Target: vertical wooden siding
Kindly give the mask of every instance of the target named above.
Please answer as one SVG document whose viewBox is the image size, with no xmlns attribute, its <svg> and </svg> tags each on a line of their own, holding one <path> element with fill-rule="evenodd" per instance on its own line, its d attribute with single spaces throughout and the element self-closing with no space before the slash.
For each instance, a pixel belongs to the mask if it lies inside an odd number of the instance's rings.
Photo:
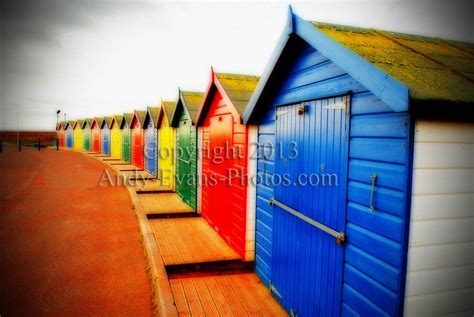
<svg viewBox="0 0 474 317">
<path fill-rule="evenodd" d="M 273 106 L 293 103 L 352 92 L 349 161 L 348 174 L 346 235 L 343 290 L 341 307 L 342 315 L 396 315 L 400 313 L 402 290 L 404 282 L 404 255 L 407 194 L 409 134 L 410 123 L 408 113 L 395 113 L 355 80 L 309 45 L 302 43 L 291 66 L 275 97 L 269 106 L 259 128 L 259 148 L 258 175 L 271 176 L 275 172 L 274 157 L 263 158 L 261 154 L 265 144 L 275 144 L 275 110 Z M 268 286 L 271 276 L 273 209 L 268 203 L 274 194 L 274 188 L 258 184 L 257 189 L 256 244 L 256 272 Z M 375 196 L 376 212 L 369 212 L 371 173 L 377 173 L 377 188 Z"/>
<path fill-rule="evenodd" d="M 185 110 L 183 109 L 180 114 L 179 125 L 176 129 L 176 188 L 177 192 L 180 196 L 192 209 L 196 210 L 196 188 L 197 190 L 196 182 L 197 173 L 196 168 L 197 148 L 196 144 L 197 140 L 197 128 L 192 123 L 191 119 Z M 187 150 L 190 152 L 185 153 Z"/>
<path fill-rule="evenodd" d="M 111 130 L 111 156 L 114 158 L 121 159 L 122 153 L 122 141 L 121 130 L 118 126 L 118 124 L 114 122 L 114 126 Z"/>
<path fill-rule="evenodd" d="M 168 118 L 164 115 L 163 117 L 159 131 L 158 139 L 159 137 L 158 146 L 159 147 L 158 156 L 159 171 L 158 173 L 159 177 L 162 181 L 163 185 L 168 186 L 171 188 L 174 188 L 174 180 L 175 176 L 174 171 L 174 130 L 169 124 Z"/>
<path fill-rule="evenodd" d="M 80 127 L 76 127 L 76 129 L 74 129 L 74 149 L 77 150 L 83 150 L 83 131 Z"/>
<path fill-rule="evenodd" d="M 86 127 L 83 131 L 84 145 L 84 150 L 89 151 L 91 151 L 91 131 L 90 127 Z"/>
<path fill-rule="evenodd" d="M 131 130 L 127 127 L 126 127 L 122 129 L 122 160 L 125 162 L 131 162 Z"/>
</svg>

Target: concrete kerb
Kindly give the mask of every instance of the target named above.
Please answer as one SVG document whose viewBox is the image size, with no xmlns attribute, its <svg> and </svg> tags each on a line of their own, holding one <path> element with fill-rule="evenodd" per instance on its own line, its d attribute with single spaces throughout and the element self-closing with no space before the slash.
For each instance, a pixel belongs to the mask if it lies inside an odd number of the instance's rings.
<svg viewBox="0 0 474 317">
<path fill-rule="evenodd" d="M 154 233 L 150 225 L 142 206 L 139 201 L 136 193 L 132 186 L 126 186 L 132 201 L 132 203 L 135 207 L 135 211 L 143 237 L 146 253 L 148 258 L 154 291 L 154 299 L 157 305 L 157 312 L 159 316 L 178 316 L 178 312 L 174 302 L 172 291 L 159 248 L 156 241 Z"/>
</svg>

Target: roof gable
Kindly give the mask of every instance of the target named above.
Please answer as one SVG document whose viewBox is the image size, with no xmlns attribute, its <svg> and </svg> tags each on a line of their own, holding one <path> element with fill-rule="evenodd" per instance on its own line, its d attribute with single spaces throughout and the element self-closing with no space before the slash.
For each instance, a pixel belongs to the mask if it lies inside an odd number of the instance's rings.
<svg viewBox="0 0 474 317">
<path fill-rule="evenodd" d="M 114 117 L 104 117 L 102 121 L 100 126 L 101 128 L 102 129 L 106 127 L 110 129 L 113 118 Z"/>
<path fill-rule="evenodd" d="M 183 91 L 179 90 L 178 96 L 178 100 L 173 110 L 173 114 L 171 116 L 171 127 L 177 127 L 178 125 L 181 112 L 184 111 L 188 114 L 193 124 L 195 124 L 198 111 L 204 97 L 204 93 L 198 92 L 187 91 Z"/>
<path fill-rule="evenodd" d="M 87 128 L 91 128 L 92 127 L 93 119 L 89 118 L 88 118 L 84 120 L 83 129 Z"/>
<path fill-rule="evenodd" d="M 144 121 L 144 123 L 147 123 L 150 119 L 156 129 L 158 121 L 159 120 L 160 110 L 161 110 L 160 107 L 148 107 L 147 110 L 146 117 Z"/>
<path fill-rule="evenodd" d="M 133 117 L 130 124 L 131 127 L 134 123 L 134 122 L 138 121 L 139 125 L 143 128 L 145 122 L 146 114 L 147 116 L 147 111 L 137 111 L 137 109 L 134 113 Z"/>
<path fill-rule="evenodd" d="M 111 128 L 115 125 L 120 128 L 120 127 L 123 117 L 122 115 L 114 115 L 110 126 Z"/>
<path fill-rule="evenodd" d="M 161 122 L 161 117 L 165 116 L 167 118 L 168 122 L 170 122 L 175 108 L 176 106 L 176 102 L 172 101 L 166 101 L 162 100 L 161 103 L 161 111 L 160 120 Z"/>
<path fill-rule="evenodd" d="M 95 121 L 98 127 L 98 128 L 102 128 L 103 122 L 104 122 L 104 118 L 99 118 L 101 117 L 97 118 L 98 117 L 94 118 Z"/>
<path fill-rule="evenodd" d="M 237 110 L 242 118 L 245 110 L 251 97 L 256 88 L 260 78 L 259 76 L 237 74 L 219 73 L 215 73 L 211 69 L 211 81 L 203 102 L 199 110 L 197 118 L 197 126 L 203 121 L 212 101 L 216 89 L 219 93 L 231 103 L 233 107 Z"/>
<path fill-rule="evenodd" d="M 130 127 L 133 119 L 134 115 L 133 113 L 124 113 L 124 114 L 121 121 L 120 122 L 120 128 L 123 129 L 126 125 L 126 127 Z"/>
<path fill-rule="evenodd" d="M 82 129 L 83 129 L 83 127 L 85 120 L 76 120 L 74 123 L 74 128 L 77 128 L 75 127 Z"/>
</svg>

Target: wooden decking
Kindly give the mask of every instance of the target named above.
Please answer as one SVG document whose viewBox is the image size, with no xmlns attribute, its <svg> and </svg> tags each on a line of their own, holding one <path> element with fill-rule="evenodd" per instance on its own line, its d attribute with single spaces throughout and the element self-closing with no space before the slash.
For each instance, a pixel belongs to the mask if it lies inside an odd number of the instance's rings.
<svg viewBox="0 0 474 317">
<path fill-rule="evenodd" d="M 288 316 L 282 308 L 271 295 L 270 292 L 262 283 L 254 273 L 244 273 L 240 274 L 220 275 L 200 277 L 170 279 L 171 289 L 180 316 L 276 316 Z"/>
<path fill-rule="evenodd" d="M 163 192 L 161 193 L 153 193 L 139 194 L 138 198 L 144 209 L 146 214 L 163 214 L 186 213 L 195 213 L 193 209 L 183 202 L 177 194 L 172 192 Z"/>
<path fill-rule="evenodd" d="M 165 265 L 171 265 L 195 263 L 229 260 L 240 260 L 239 255 L 232 249 L 228 245 L 203 219 L 199 217 L 193 218 L 157 219 L 149 220 L 153 230 Z"/>
<path fill-rule="evenodd" d="M 134 185 L 133 186 L 137 193 L 150 192 L 150 193 L 155 192 L 155 193 L 166 192 L 172 192 L 172 188 L 170 186 L 166 186 L 162 184 L 161 180 L 155 179 L 157 180 L 149 180 L 145 182 L 143 181 L 136 181 Z"/>
<path fill-rule="evenodd" d="M 115 170 L 116 169 L 118 171 L 135 171 L 135 170 L 139 171 L 139 169 L 133 165 L 129 164 L 123 165 L 117 165 L 111 164 Z"/>
<path fill-rule="evenodd" d="M 151 180 L 156 179 L 157 177 L 145 171 L 133 170 L 134 171 L 125 170 L 121 170 L 119 173 L 119 175 L 126 177 L 126 179 L 133 180 L 144 180 L 142 179 Z"/>
</svg>

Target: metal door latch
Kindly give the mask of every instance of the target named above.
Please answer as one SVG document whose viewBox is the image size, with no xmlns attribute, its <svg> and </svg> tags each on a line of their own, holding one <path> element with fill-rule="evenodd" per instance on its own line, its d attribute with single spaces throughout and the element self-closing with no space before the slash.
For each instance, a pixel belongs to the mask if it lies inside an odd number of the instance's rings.
<svg viewBox="0 0 474 317">
<path fill-rule="evenodd" d="M 300 105 L 298 108 L 297 113 L 298 115 L 302 115 L 307 112 L 307 106 L 305 105 Z"/>
<path fill-rule="evenodd" d="M 374 212 L 375 210 L 374 201 L 375 183 L 377 178 L 377 174 L 373 173 L 371 176 L 371 183 L 372 181 L 371 191 L 370 202 L 369 207 L 370 211 Z"/>
</svg>

